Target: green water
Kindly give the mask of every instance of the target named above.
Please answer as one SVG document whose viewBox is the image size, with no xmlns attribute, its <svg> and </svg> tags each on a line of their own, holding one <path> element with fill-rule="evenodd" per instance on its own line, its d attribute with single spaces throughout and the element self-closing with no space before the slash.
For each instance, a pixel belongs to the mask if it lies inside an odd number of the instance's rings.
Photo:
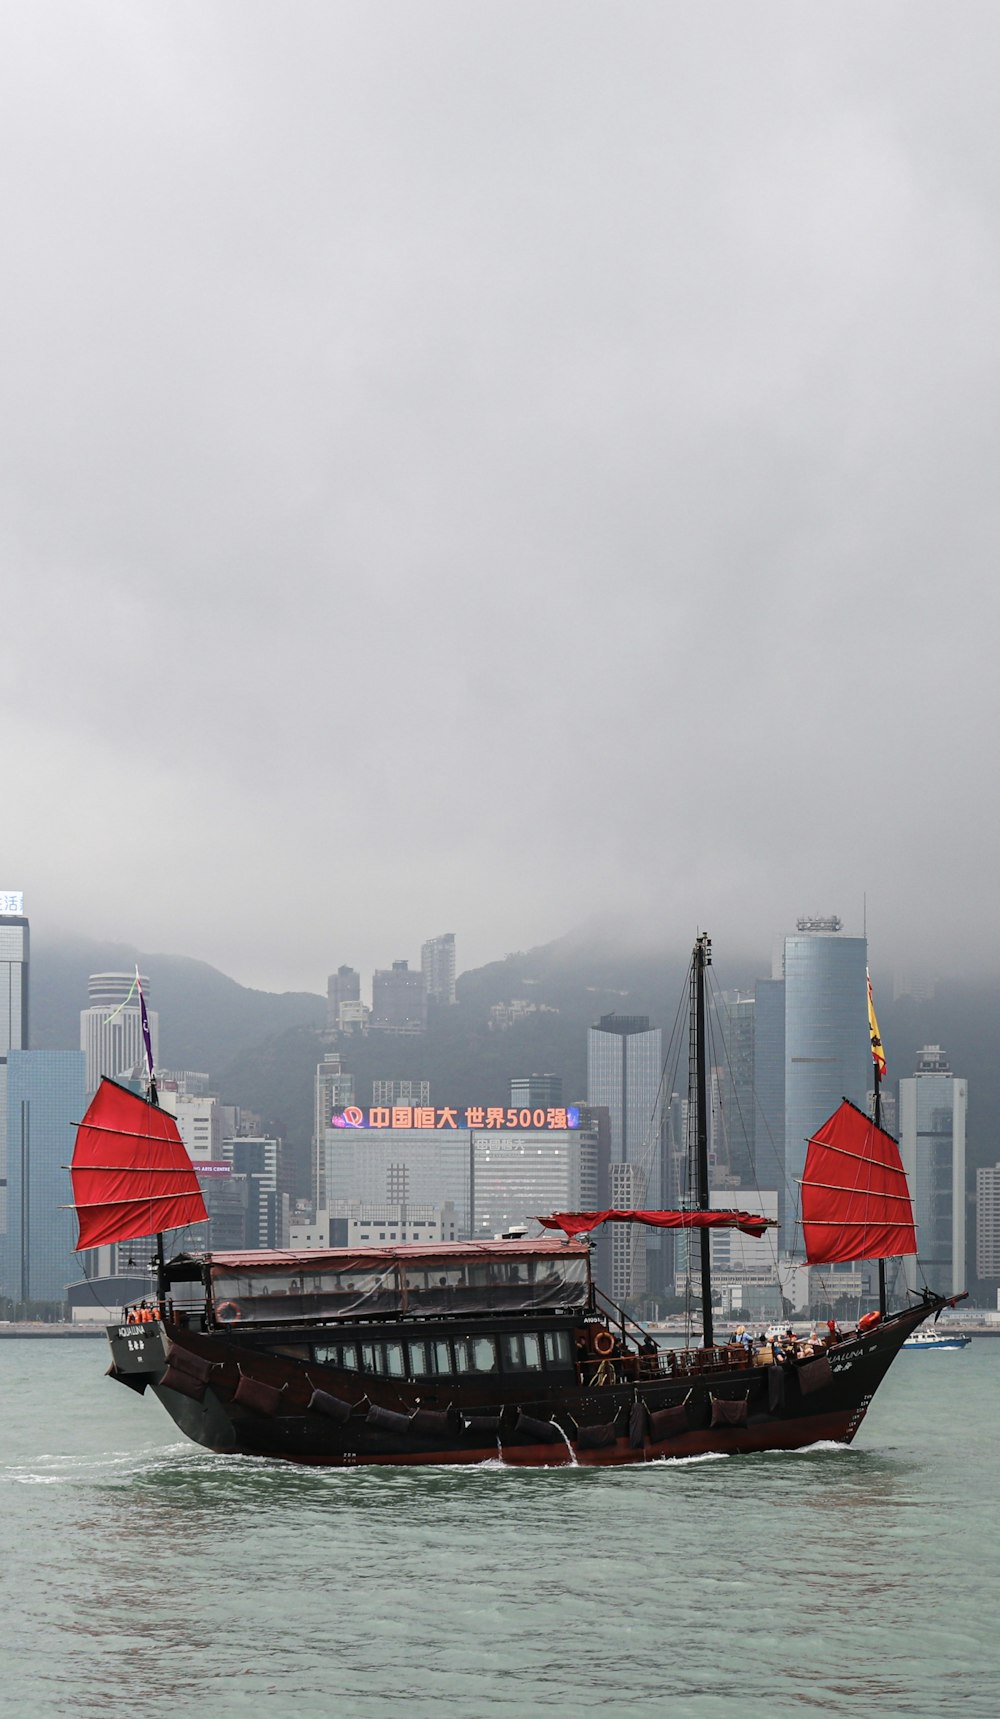
<svg viewBox="0 0 1000 1719">
<path fill-rule="evenodd" d="M 21 1719 L 249 1715 L 344 1719 L 621 1716 L 926 1715 L 1000 1715 L 1000 1512 L 1000 1343 L 982 1339 L 963 1353 L 899 1356 L 852 1450 L 696 1460 L 618 1470 L 398 1469 L 304 1472 L 263 1461 L 213 1457 L 182 1441 L 153 1398 L 143 1400 L 103 1377 L 107 1356 L 100 1341 L 0 1341 L 3 1629 L 0 1648 L 0 1709 Z"/>
</svg>

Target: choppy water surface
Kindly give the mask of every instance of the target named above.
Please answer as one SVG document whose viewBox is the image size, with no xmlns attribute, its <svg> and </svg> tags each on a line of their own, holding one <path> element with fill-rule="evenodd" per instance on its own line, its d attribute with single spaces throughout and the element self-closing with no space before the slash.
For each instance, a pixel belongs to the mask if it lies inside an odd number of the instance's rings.
<svg viewBox="0 0 1000 1719">
<path fill-rule="evenodd" d="M 964 1353 L 900 1356 L 852 1450 L 693 1460 L 614 1471 L 478 1469 L 300 1471 L 268 1462 L 214 1457 L 182 1441 L 153 1398 L 142 1399 L 102 1377 L 107 1355 L 100 1341 L 0 1341 L 0 1564 L 6 1589 L 0 1655 L 0 1706 L 25 1719 L 198 1715 L 355 1719 L 571 1716 L 608 1711 L 636 1716 L 895 1715 L 994 1717 L 1000 1712 L 1000 1635 L 995 1618 L 1000 1564 L 1000 1342 L 982 1339 Z"/>
</svg>

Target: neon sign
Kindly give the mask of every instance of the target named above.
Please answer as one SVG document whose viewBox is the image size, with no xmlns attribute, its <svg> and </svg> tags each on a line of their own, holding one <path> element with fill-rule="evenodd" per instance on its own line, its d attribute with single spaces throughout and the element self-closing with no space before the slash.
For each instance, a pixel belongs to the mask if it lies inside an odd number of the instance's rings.
<svg viewBox="0 0 1000 1719">
<path fill-rule="evenodd" d="M 23 916 L 23 892 L 15 891 L 0 891 L 0 915 L 19 917 Z"/>
<path fill-rule="evenodd" d="M 333 1111 L 330 1125 L 335 1128 L 350 1129 L 506 1130 L 561 1131 L 580 1129 L 580 1114 L 578 1106 L 535 1108 L 468 1106 L 462 1108 L 400 1105 L 396 1106 L 373 1106 L 366 1109 L 356 1106 L 339 1107 Z"/>
</svg>

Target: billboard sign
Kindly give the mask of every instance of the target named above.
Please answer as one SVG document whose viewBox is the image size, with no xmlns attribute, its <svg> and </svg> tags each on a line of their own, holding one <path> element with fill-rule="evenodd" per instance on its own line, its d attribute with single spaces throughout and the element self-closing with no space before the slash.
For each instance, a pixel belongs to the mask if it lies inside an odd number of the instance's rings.
<svg viewBox="0 0 1000 1719">
<path fill-rule="evenodd" d="M 348 1106 L 334 1108 L 330 1123 L 333 1128 L 379 1130 L 383 1129 L 474 1130 L 564 1131 L 580 1129 L 580 1114 L 578 1106 L 526 1108 L 494 1106 L 447 1107 L 394 1105 L 366 1107 Z"/>
</svg>

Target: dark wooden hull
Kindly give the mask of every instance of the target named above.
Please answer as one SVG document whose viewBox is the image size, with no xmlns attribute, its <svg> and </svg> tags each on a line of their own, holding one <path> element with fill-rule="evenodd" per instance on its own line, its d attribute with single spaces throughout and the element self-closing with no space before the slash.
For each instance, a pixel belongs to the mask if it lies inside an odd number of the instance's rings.
<svg viewBox="0 0 1000 1719">
<path fill-rule="evenodd" d="M 312 1466 L 476 1464 L 499 1459 L 510 1466 L 612 1466 L 710 1454 L 799 1449 L 822 1441 L 851 1444 L 880 1383 L 908 1334 L 945 1302 L 933 1300 L 892 1316 L 873 1329 L 831 1346 L 822 1363 L 764 1367 L 688 1365 L 680 1378 L 667 1373 L 598 1385 L 567 1377 L 566 1382 L 454 1381 L 435 1392 L 425 1382 L 361 1376 L 236 1341 L 230 1331 L 207 1334 L 169 1323 L 110 1328 L 113 1377 L 139 1391 L 150 1388 L 185 1435 L 211 1451 L 269 1457 Z"/>
</svg>

